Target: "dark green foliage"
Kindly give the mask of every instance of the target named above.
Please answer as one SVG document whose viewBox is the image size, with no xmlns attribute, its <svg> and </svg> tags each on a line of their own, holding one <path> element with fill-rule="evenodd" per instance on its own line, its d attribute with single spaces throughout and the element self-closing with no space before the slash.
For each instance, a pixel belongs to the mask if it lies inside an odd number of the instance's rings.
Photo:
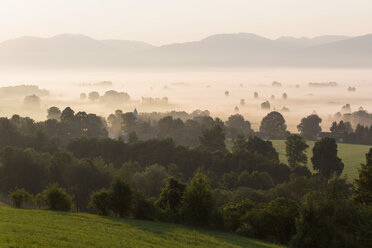
<svg viewBox="0 0 372 248">
<path fill-rule="evenodd" d="M 311 159 L 313 166 L 314 170 L 317 170 L 323 176 L 328 179 L 332 177 L 335 173 L 338 177 L 343 172 L 344 166 L 341 159 L 337 155 L 337 145 L 334 139 L 326 137 L 316 142 L 313 148 L 313 156 Z"/>
<path fill-rule="evenodd" d="M 132 191 L 127 183 L 122 180 L 123 179 L 115 178 L 110 187 L 111 205 L 110 207 L 114 214 L 120 217 L 124 217 L 128 215 L 130 211 L 132 204 Z"/>
<path fill-rule="evenodd" d="M 237 202 L 233 203 L 226 204 L 223 208 L 223 212 L 224 224 L 225 229 L 235 232 L 240 232 L 239 228 L 242 228 L 243 222 L 243 216 L 250 210 L 254 207 L 254 205 L 249 199 L 245 199 Z"/>
<path fill-rule="evenodd" d="M 13 206 L 17 208 L 22 208 L 23 204 L 27 203 L 31 203 L 33 200 L 33 196 L 25 190 L 23 189 L 17 189 L 9 194 L 9 197 L 11 201 Z"/>
<path fill-rule="evenodd" d="M 199 139 L 201 148 L 204 150 L 212 152 L 215 151 L 224 151 L 226 150 L 225 145 L 225 135 L 222 129 L 219 125 L 217 125 L 209 129 L 204 129 Z"/>
<path fill-rule="evenodd" d="M 300 132 L 302 137 L 303 136 L 306 139 L 312 140 L 316 140 L 318 135 L 321 131 L 320 123 L 322 122 L 322 119 L 317 115 L 312 114 L 305 118 L 302 118 L 301 122 L 297 127 L 297 128 Z"/>
<path fill-rule="evenodd" d="M 251 136 L 245 144 L 245 146 L 244 146 L 246 150 L 252 153 L 257 153 L 265 157 L 279 162 L 279 156 L 277 152 L 273 146 L 271 141 L 266 141 L 256 136 Z"/>
<path fill-rule="evenodd" d="M 33 194 L 40 192 L 46 184 L 48 176 L 48 171 L 50 155 L 36 152 L 32 149 L 25 149 L 13 147 L 6 147 L 0 151 L 0 158 L 2 166 L 0 168 L 0 192 L 6 193 L 15 188 L 23 188 Z"/>
<path fill-rule="evenodd" d="M 296 135 L 292 135 L 287 137 L 286 142 L 286 154 L 288 161 L 289 166 L 293 169 L 299 166 L 306 166 L 307 162 L 307 157 L 305 152 L 308 147 L 309 147 L 306 143 L 306 141 L 300 136 Z"/>
<path fill-rule="evenodd" d="M 228 136 L 234 140 L 237 136 L 241 135 L 244 137 L 248 137 L 254 134 L 253 130 L 251 128 L 251 124 L 250 122 L 245 120 L 243 116 L 239 114 L 234 114 L 236 115 L 231 115 L 226 122 L 226 124 L 228 132 Z"/>
<path fill-rule="evenodd" d="M 111 193 L 109 190 L 105 189 L 102 189 L 98 191 L 93 193 L 92 193 L 89 205 L 89 207 L 96 209 L 98 215 L 108 215 L 110 210 L 111 202 Z"/>
<path fill-rule="evenodd" d="M 295 201 L 289 200 L 285 198 L 277 198 L 269 203 L 267 206 L 261 209 L 255 209 L 248 212 L 245 218 L 245 231 L 249 235 L 259 238 L 264 238 L 273 241 L 285 244 L 290 240 L 292 236 L 295 232 L 295 220 L 298 215 L 298 211 L 299 207 Z"/>
<path fill-rule="evenodd" d="M 186 185 L 182 183 L 177 179 L 173 178 L 169 178 L 166 180 L 166 184 L 161 193 L 160 196 L 156 202 L 156 205 L 163 209 L 165 209 L 169 208 L 171 211 L 176 212 L 178 211 L 181 205 L 183 196 L 186 189 Z"/>
<path fill-rule="evenodd" d="M 65 171 L 65 178 L 63 181 L 67 188 L 70 193 L 74 195 L 76 206 L 78 210 L 85 210 L 89 202 L 89 198 L 92 192 L 96 191 L 104 187 L 108 186 L 111 180 L 111 176 L 106 172 L 101 170 L 96 166 L 92 160 L 88 159 L 83 159 L 78 161 L 75 165 L 67 167 Z"/>
<path fill-rule="evenodd" d="M 297 231 L 291 242 L 294 247 L 309 248 L 317 247 L 322 248 L 329 248 L 368 247 L 372 244 L 370 236 L 371 232 L 366 227 L 371 226 L 372 222 L 370 211 L 362 206 L 356 205 L 349 201 L 343 201 L 328 198 L 324 193 L 314 192 L 307 196 L 300 213 L 300 216 L 296 223 Z"/>
<path fill-rule="evenodd" d="M 44 208 L 57 211 L 71 211 L 73 207 L 72 197 L 71 196 L 67 194 L 66 190 L 62 188 L 57 184 L 51 184 L 46 187 L 42 192 L 37 195 L 37 200 L 39 205 Z"/>
<path fill-rule="evenodd" d="M 190 184 L 185 191 L 182 203 L 182 214 L 184 218 L 185 222 L 197 225 L 203 226 L 207 226 L 210 224 L 214 214 L 215 214 L 214 206 L 214 201 L 211 188 L 210 187 L 208 179 L 203 175 L 199 173 L 195 175 Z"/>
<path fill-rule="evenodd" d="M 239 174 L 237 172 L 233 171 L 228 173 L 223 174 L 223 175 L 220 182 L 220 186 L 225 189 L 229 189 L 231 190 L 236 188 L 239 184 L 238 178 Z"/>
<path fill-rule="evenodd" d="M 141 192 L 134 192 L 133 197 L 133 207 L 131 211 L 134 218 L 139 219 L 150 220 L 154 220 L 156 211 L 154 204 L 154 198 L 146 198 L 144 194 Z"/>
<path fill-rule="evenodd" d="M 239 187 L 240 186 L 247 187 L 255 189 L 261 189 L 266 190 L 274 186 L 274 183 L 271 176 L 266 172 L 261 172 L 255 171 L 250 174 L 246 171 L 245 171 L 241 173 L 241 174 L 238 178 Z"/>
<path fill-rule="evenodd" d="M 356 191 L 355 198 L 357 201 L 371 205 L 372 205 L 372 147 L 367 155 L 366 153 L 366 164 L 361 166 L 363 167 L 359 170 L 359 178 L 355 180 L 356 187 Z"/>
<path fill-rule="evenodd" d="M 142 172 L 136 172 L 133 176 L 133 181 L 131 185 L 145 193 L 146 197 L 158 197 L 161 191 L 165 184 L 165 180 L 168 176 L 166 169 L 162 166 L 158 165 L 153 165 L 149 166 Z"/>
<path fill-rule="evenodd" d="M 288 134 L 286 130 L 287 126 L 286 126 L 284 117 L 278 112 L 274 111 L 272 112 L 271 112 L 266 116 L 262 119 L 260 127 L 260 132 L 263 137 L 273 139 L 281 139 L 285 138 Z"/>
</svg>

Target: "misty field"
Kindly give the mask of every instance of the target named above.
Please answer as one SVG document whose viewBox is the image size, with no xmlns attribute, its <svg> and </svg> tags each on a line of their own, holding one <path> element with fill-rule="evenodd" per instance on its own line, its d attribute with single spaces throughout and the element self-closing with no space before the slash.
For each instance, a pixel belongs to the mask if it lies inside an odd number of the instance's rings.
<svg viewBox="0 0 372 248">
<path fill-rule="evenodd" d="M 15 209 L 7 207 L 0 207 L 0 247 L 55 247 L 108 247 L 112 248 L 119 247 L 180 247 L 196 247 L 204 248 L 211 247 L 236 248 L 240 247 L 255 248 L 278 248 L 283 246 L 266 243 L 227 233 L 214 231 L 210 231 L 173 224 L 126 219 L 118 219 L 88 214 L 56 212 L 40 210 L 33 210 Z"/>
<path fill-rule="evenodd" d="M 343 171 L 342 176 L 347 176 L 348 181 L 351 182 L 358 177 L 358 170 L 361 166 L 361 163 L 365 163 L 365 154 L 369 152 L 370 146 L 364 145 L 348 144 L 338 143 L 338 155 L 342 160 L 345 166 Z M 272 140 L 273 145 L 279 154 L 280 161 L 287 163 L 287 159 L 285 155 L 285 140 Z M 308 169 L 312 170 L 311 160 L 312 154 L 312 149 L 314 145 L 314 141 L 307 141 L 309 148 L 307 149 L 308 163 Z"/>
</svg>

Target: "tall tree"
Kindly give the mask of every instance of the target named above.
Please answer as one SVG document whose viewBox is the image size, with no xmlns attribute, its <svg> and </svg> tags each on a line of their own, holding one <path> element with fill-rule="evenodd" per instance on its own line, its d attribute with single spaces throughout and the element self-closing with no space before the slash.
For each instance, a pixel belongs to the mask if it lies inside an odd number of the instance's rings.
<svg viewBox="0 0 372 248">
<path fill-rule="evenodd" d="M 263 118 L 261 122 L 260 129 L 261 134 L 265 137 L 273 139 L 279 139 L 284 138 L 287 134 L 286 130 L 287 126 L 286 126 L 284 117 L 278 112 L 274 111 L 273 111 Z"/>
<path fill-rule="evenodd" d="M 337 145 L 334 139 L 326 137 L 316 142 L 313 148 L 313 156 L 311 159 L 313 166 L 313 168 L 326 178 L 329 179 L 335 174 L 338 176 L 343 172 L 344 166 L 341 159 L 337 155 Z"/>
<path fill-rule="evenodd" d="M 205 226 L 209 225 L 213 213 L 214 205 L 212 190 L 210 186 L 208 178 L 202 174 L 197 173 L 192 180 L 184 195 L 182 208 L 182 212 L 184 217 L 187 222 L 198 225 Z"/>
<path fill-rule="evenodd" d="M 288 163 L 292 169 L 293 169 L 299 166 L 304 165 L 306 166 L 307 162 L 307 157 L 305 152 L 308 147 L 309 147 L 306 143 L 306 142 L 301 136 L 297 135 L 292 135 L 286 138 L 286 156 L 288 160 Z"/>
<path fill-rule="evenodd" d="M 202 134 L 199 138 L 200 143 L 202 149 L 213 152 L 214 151 L 224 151 L 226 150 L 225 143 L 225 135 L 222 129 L 219 125 L 215 125 L 215 126 L 209 129 L 203 129 Z"/>
<path fill-rule="evenodd" d="M 322 120 L 318 115 L 313 114 L 309 116 L 304 118 L 303 117 L 300 123 L 297 127 L 297 129 L 301 132 L 301 136 L 302 136 L 306 139 L 312 140 L 316 140 L 318 135 L 321 131 L 320 122 L 321 124 Z"/>
<path fill-rule="evenodd" d="M 367 155 L 366 153 L 366 164 L 361 166 L 362 167 L 359 172 L 359 178 L 355 180 L 356 188 L 356 190 L 355 199 L 361 202 L 372 205 L 372 147 Z"/>
</svg>

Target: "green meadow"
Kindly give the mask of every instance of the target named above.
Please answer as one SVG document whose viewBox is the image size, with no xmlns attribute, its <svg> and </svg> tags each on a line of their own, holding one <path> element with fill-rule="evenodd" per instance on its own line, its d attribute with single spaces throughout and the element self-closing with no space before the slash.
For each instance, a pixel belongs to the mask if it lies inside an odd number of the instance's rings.
<svg viewBox="0 0 372 248">
<path fill-rule="evenodd" d="M 251 248 L 280 248 L 281 246 L 250 239 L 229 233 L 195 228 L 174 224 L 144 221 L 131 219 L 123 219 L 108 217 L 102 217 L 97 215 L 78 213 L 54 212 L 54 211 L 27 209 L 16 209 L 8 207 L 0 206 L 0 247 L 24 248 L 28 247 L 79 248 L 99 247 L 104 248 L 164 248 L 168 247 L 173 248 L 209 248 L 214 248 L 218 247 L 225 248 L 236 248 L 240 247 Z"/>
<path fill-rule="evenodd" d="M 365 156 L 368 152 L 371 147 L 366 145 L 347 144 L 343 143 L 338 143 L 338 155 L 342 160 L 344 164 L 344 170 L 342 174 L 343 178 L 345 175 L 350 183 L 351 182 L 358 177 L 358 170 L 361 166 L 362 163 L 365 163 Z M 285 163 L 287 163 L 287 159 L 285 155 L 285 140 L 272 140 L 273 145 L 279 154 L 280 160 Z M 307 141 L 309 148 L 307 149 L 308 163 L 308 168 L 312 170 L 311 160 L 312 154 L 312 149 L 314 145 L 315 141 Z"/>
<path fill-rule="evenodd" d="M 346 177 L 349 182 L 351 182 L 358 177 L 358 170 L 361 166 L 362 163 L 365 163 L 365 156 L 368 152 L 371 146 L 364 145 L 348 144 L 342 143 L 338 143 L 338 155 L 342 160 L 345 166 L 341 177 Z M 283 163 L 287 163 L 287 159 L 285 155 L 285 140 L 272 140 L 273 145 L 279 154 L 279 158 Z M 308 169 L 312 170 L 311 160 L 312 154 L 312 149 L 314 145 L 315 141 L 307 141 L 309 148 L 307 149 L 308 163 Z M 233 144 L 231 140 L 227 140 L 226 145 L 228 149 L 231 149 Z"/>
</svg>

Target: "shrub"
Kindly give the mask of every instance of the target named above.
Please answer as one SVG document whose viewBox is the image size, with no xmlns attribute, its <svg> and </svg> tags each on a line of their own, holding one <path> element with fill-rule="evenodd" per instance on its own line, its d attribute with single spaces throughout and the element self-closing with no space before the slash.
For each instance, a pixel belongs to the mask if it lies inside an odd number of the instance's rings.
<svg viewBox="0 0 372 248">
<path fill-rule="evenodd" d="M 186 190 L 183 200 L 182 207 L 182 213 L 185 220 L 187 222 L 198 225 L 205 226 L 209 225 L 214 213 L 214 200 L 212 195 L 212 191 L 207 177 L 199 173 L 197 173 L 192 180 L 190 186 Z"/>
<path fill-rule="evenodd" d="M 120 178 L 116 178 L 112 183 L 110 188 L 111 200 L 111 208 L 114 214 L 118 215 L 119 217 L 123 217 L 129 214 L 131 208 L 132 200 L 132 192 L 128 184 L 121 179 Z"/>
<path fill-rule="evenodd" d="M 143 193 L 144 192 L 135 192 L 134 195 L 132 213 L 134 218 L 139 219 L 149 220 L 153 220 L 155 217 L 155 208 L 154 204 L 155 198 L 149 198 L 147 199 Z"/>
<path fill-rule="evenodd" d="M 9 194 L 9 197 L 11 201 L 13 206 L 17 208 L 21 208 L 24 203 L 31 202 L 33 201 L 33 197 L 30 193 L 23 189 L 17 189 Z"/>
<path fill-rule="evenodd" d="M 97 210 L 97 214 L 102 215 L 108 215 L 109 213 L 111 201 L 111 193 L 109 190 L 105 189 L 101 189 L 100 191 L 95 192 L 91 195 L 91 199 L 89 204 L 88 207 L 92 207 Z"/>
<path fill-rule="evenodd" d="M 37 196 L 38 201 L 40 205 L 41 206 L 51 210 L 62 211 L 71 211 L 74 205 L 73 204 L 72 197 L 62 188 L 56 183 L 50 185 L 45 188 L 43 192 L 39 193 Z"/>
</svg>

